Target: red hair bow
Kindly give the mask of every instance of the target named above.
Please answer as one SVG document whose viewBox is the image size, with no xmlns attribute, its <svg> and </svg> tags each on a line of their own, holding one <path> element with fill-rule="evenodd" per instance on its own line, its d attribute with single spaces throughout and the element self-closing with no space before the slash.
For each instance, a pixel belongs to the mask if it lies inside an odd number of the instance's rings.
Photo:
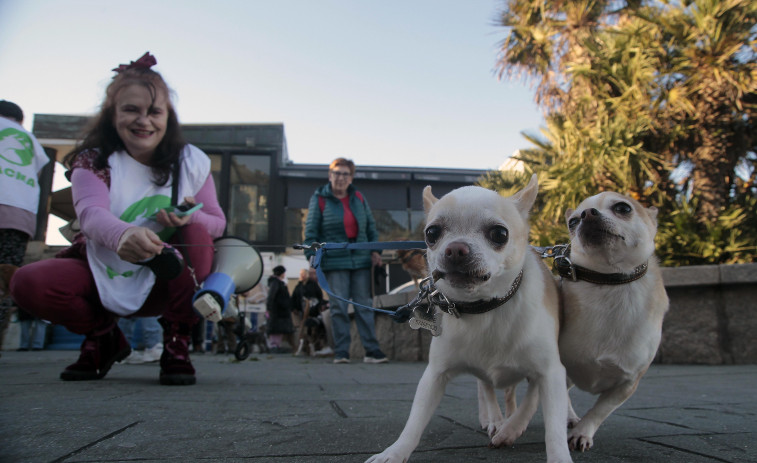
<svg viewBox="0 0 757 463">
<path fill-rule="evenodd" d="M 137 69 L 141 68 L 148 69 L 157 63 L 156 58 L 147 51 L 142 57 L 135 61 L 132 61 L 128 64 L 122 64 L 111 70 L 119 73 L 125 71 L 129 69 Z"/>
</svg>

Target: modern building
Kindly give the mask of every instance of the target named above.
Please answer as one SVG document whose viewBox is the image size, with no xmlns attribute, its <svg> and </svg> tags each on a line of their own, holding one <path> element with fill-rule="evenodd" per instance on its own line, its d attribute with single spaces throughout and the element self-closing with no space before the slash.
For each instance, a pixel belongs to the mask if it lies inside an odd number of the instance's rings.
<svg viewBox="0 0 757 463">
<path fill-rule="evenodd" d="M 289 160 L 283 123 L 266 124 L 191 124 L 182 126 L 185 139 L 208 153 L 220 204 L 227 218 L 226 235 L 239 237 L 247 240 L 263 255 L 267 274 L 274 265 L 282 263 L 287 267 L 289 278 L 296 278 L 299 269 L 308 265 L 302 252 L 291 247 L 302 241 L 309 200 L 315 189 L 328 181 L 328 165 L 333 159 L 323 159 L 323 164 L 295 164 Z M 471 169 L 448 169 L 417 167 L 387 167 L 358 165 L 353 184 L 366 196 L 378 225 L 380 241 L 407 240 L 422 240 L 424 223 L 421 189 L 430 184 L 436 196 L 440 196 L 458 187 L 473 184 L 486 171 Z M 32 131 L 51 157 L 60 163 L 76 144 L 90 118 L 83 116 L 35 114 Z M 38 214 L 38 230 L 35 241 L 44 243 L 49 213 L 68 221 L 75 218 L 70 188 L 52 192 L 53 168 L 62 169 L 61 164 L 49 163 L 40 176 L 41 196 L 39 210 L 49 212 Z M 411 280 L 392 252 L 386 252 L 386 278 L 373 287 L 377 295 Z M 61 327 L 55 327 L 51 349 L 77 349 L 81 339 Z"/>
<path fill-rule="evenodd" d="M 302 252 L 293 250 L 292 245 L 302 241 L 309 200 L 315 189 L 327 182 L 328 164 L 332 159 L 324 159 L 322 164 L 295 164 L 289 160 L 283 123 L 270 124 L 191 124 L 182 126 L 185 139 L 208 153 L 212 162 L 212 170 L 220 204 L 227 217 L 227 235 L 243 238 L 252 243 L 259 251 L 294 257 Z M 381 241 L 405 239 L 421 241 L 424 223 L 421 190 L 427 185 L 432 185 L 435 196 L 440 196 L 458 187 L 473 184 L 486 171 L 473 169 L 451 169 L 416 167 L 387 167 L 358 165 L 353 184 L 364 194 L 372 209 L 377 222 Z M 74 147 L 88 120 L 86 116 L 36 114 L 32 132 L 59 162 Z M 70 188 L 44 196 L 42 209 L 67 220 L 74 219 Z M 390 271 L 400 283 L 409 280 L 407 275 Z"/>
</svg>

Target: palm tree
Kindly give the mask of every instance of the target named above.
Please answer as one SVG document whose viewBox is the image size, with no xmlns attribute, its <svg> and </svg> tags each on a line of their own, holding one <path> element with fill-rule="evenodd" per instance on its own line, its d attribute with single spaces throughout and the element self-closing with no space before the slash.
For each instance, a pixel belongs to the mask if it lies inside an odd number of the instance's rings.
<svg viewBox="0 0 757 463">
<path fill-rule="evenodd" d="M 699 196 L 700 204 L 696 215 L 700 223 L 712 223 L 730 202 L 737 180 L 736 167 L 755 150 L 755 112 L 757 100 L 757 2 L 741 0 L 698 0 L 684 3 L 683 7 L 670 7 L 640 12 L 644 19 L 659 30 L 658 49 L 661 74 L 665 78 L 659 80 L 659 104 L 656 118 L 665 128 L 670 143 L 660 149 L 666 158 L 691 165 L 681 182 Z"/>
<path fill-rule="evenodd" d="M 757 3 L 739 0 L 698 0 L 685 2 L 561 1 L 509 0 L 500 20 L 508 29 L 498 61 L 500 77 L 525 76 L 535 82 L 537 103 L 544 109 L 547 125 L 540 138 L 531 137 L 537 147 L 522 151 L 521 159 L 540 175 L 540 187 L 545 196 L 541 213 L 553 221 L 553 229 L 537 227 L 555 236 L 564 235 L 563 212 L 587 196 L 605 190 L 620 191 L 663 210 L 662 219 L 675 216 L 677 222 L 661 223 L 661 237 L 677 242 L 663 246 L 672 261 L 681 249 L 710 249 L 701 242 L 679 244 L 676 232 L 685 224 L 690 241 L 700 239 L 714 221 L 728 234 L 723 219 L 732 227 L 757 216 L 757 211 L 748 209 L 748 201 L 754 198 L 754 161 L 755 141 L 754 118 L 757 72 L 755 68 Z M 756 247 L 743 246 L 745 237 L 728 236 L 722 253 L 706 253 L 710 259 L 724 261 L 753 253 Z M 710 233 L 709 243 L 724 236 Z M 741 180 L 735 173 L 741 168 Z"/>
</svg>

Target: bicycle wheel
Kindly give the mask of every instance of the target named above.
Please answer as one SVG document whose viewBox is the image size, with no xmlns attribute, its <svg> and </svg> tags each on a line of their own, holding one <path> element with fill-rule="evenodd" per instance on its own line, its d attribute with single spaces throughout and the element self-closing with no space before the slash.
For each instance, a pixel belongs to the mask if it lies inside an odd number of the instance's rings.
<svg viewBox="0 0 757 463">
<path fill-rule="evenodd" d="M 251 350 L 251 347 L 248 341 L 243 340 L 238 343 L 237 349 L 236 347 L 234 354 L 237 360 L 242 361 L 248 358 Z"/>
</svg>

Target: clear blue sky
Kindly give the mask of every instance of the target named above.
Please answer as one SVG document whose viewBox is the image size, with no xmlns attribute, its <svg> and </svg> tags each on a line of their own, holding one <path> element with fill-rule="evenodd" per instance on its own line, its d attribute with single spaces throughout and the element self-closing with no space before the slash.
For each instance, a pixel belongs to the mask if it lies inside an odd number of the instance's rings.
<svg viewBox="0 0 757 463">
<path fill-rule="evenodd" d="M 31 129 L 33 113 L 94 114 L 115 66 L 134 60 L 148 50 L 158 58 L 157 68 L 176 92 L 175 102 L 182 123 L 284 123 L 290 158 L 294 163 L 327 163 L 337 156 L 351 157 L 358 165 L 430 166 L 485 169 L 498 167 L 516 149 L 530 146 L 519 132 L 537 132 L 543 121 L 530 88 L 520 81 L 499 81 L 494 73 L 498 44 L 505 36 L 505 30 L 495 22 L 502 0 L 132 0 L 119 2 L 96 0 L 0 0 L 0 97 L 20 104 L 28 117 L 24 125 Z"/>
</svg>

